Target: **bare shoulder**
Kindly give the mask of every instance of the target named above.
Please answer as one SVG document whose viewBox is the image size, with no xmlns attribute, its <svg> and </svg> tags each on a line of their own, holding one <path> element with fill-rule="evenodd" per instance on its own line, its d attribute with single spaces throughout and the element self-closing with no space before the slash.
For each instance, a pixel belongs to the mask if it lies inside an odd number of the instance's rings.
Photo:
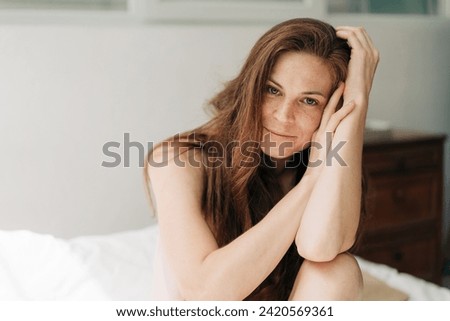
<svg viewBox="0 0 450 321">
<path fill-rule="evenodd" d="M 149 156 L 147 173 L 150 179 L 150 183 L 157 202 L 164 201 L 170 201 L 169 195 L 178 195 L 177 199 L 183 198 L 186 201 L 193 198 L 200 199 L 203 188 L 203 170 L 202 166 L 201 152 L 198 148 L 178 147 L 174 147 L 169 143 L 164 143 L 157 146 Z"/>
</svg>

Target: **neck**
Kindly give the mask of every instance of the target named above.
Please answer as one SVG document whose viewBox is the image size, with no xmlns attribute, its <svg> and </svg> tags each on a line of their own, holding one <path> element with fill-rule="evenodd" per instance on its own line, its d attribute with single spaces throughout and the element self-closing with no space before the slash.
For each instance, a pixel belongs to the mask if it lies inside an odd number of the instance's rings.
<svg viewBox="0 0 450 321">
<path fill-rule="evenodd" d="M 285 169 L 278 174 L 277 173 L 279 183 L 281 186 L 283 193 L 286 194 L 295 186 L 296 182 L 296 170 L 291 168 L 285 168 Z"/>
<path fill-rule="evenodd" d="M 286 166 L 289 160 L 289 158 L 275 158 L 271 157 L 270 159 L 271 165 L 274 169 L 275 172 L 277 176 L 279 175 L 283 175 L 283 173 L 288 172 L 289 172 L 293 169 Z"/>
</svg>

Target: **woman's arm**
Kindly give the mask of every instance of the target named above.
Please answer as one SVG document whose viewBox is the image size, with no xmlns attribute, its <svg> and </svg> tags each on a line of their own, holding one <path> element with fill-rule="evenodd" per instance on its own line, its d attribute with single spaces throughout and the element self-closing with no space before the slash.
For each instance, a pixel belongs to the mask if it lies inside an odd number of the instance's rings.
<svg viewBox="0 0 450 321">
<path fill-rule="evenodd" d="M 226 246 L 219 248 L 212 233 L 202 215 L 201 204 L 203 185 L 202 169 L 193 162 L 189 163 L 187 153 L 183 153 L 177 163 L 172 159 L 166 167 L 148 167 L 158 215 L 162 245 L 169 264 L 173 269 L 178 287 L 183 298 L 187 300 L 241 300 L 248 296 L 274 269 L 293 242 L 300 223 L 301 212 L 297 209 L 306 203 L 312 189 L 312 180 L 306 177 L 293 189 L 256 225 Z M 163 157 L 160 150 L 155 150 L 155 158 Z M 179 167 L 180 160 L 186 163 L 185 167 Z"/>
<path fill-rule="evenodd" d="M 343 93 L 344 101 L 343 108 L 330 116 L 325 111 L 318 134 L 319 140 L 326 153 L 322 151 L 320 159 L 323 163 L 318 168 L 308 168 L 309 172 L 314 172 L 318 178 L 305 209 L 296 238 L 296 243 L 300 254 L 307 259 L 314 261 L 330 261 L 338 254 L 347 250 L 353 245 L 359 222 L 361 195 L 361 172 L 363 137 L 369 95 L 376 67 L 379 59 L 378 53 L 363 28 L 341 27 L 336 29 L 338 36 L 347 40 L 352 49 L 345 89 Z M 345 110 L 352 109 L 348 116 L 342 117 L 337 116 Z"/>
</svg>

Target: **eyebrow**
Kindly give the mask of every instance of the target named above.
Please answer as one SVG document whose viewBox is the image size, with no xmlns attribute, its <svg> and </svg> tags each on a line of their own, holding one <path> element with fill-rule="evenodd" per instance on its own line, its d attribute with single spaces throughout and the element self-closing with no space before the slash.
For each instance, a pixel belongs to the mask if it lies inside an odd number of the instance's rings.
<svg viewBox="0 0 450 321">
<path fill-rule="evenodd" d="M 311 95 L 318 95 L 323 97 L 326 98 L 325 96 L 322 92 L 318 91 L 304 91 L 306 92 L 302 92 L 302 94 Z M 274 79 L 269 78 L 268 80 L 276 85 L 280 88 L 283 89 L 283 88 L 280 84 L 273 80 Z"/>
</svg>

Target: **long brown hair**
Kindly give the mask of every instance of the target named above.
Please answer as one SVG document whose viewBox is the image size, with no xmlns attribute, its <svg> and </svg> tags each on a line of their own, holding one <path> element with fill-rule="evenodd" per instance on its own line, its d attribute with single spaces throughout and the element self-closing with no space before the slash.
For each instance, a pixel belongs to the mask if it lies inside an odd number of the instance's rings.
<svg viewBox="0 0 450 321">
<path fill-rule="evenodd" d="M 205 219 L 211 227 L 219 247 L 224 246 L 259 222 L 283 196 L 279 183 L 270 165 L 270 160 L 262 153 L 259 144 L 262 134 L 261 107 L 268 78 L 277 59 L 281 54 L 289 51 L 304 52 L 318 57 L 328 64 L 333 76 L 333 89 L 346 78 L 348 64 L 350 57 L 350 49 L 344 40 L 337 38 L 335 29 L 331 25 L 314 19 L 300 18 L 286 21 L 275 26 L 268 31 L 256 42 L 238 76 L 226 84 L 224 89 L 209 101 L 216 115 L 204 125 L 180 136 L 167 139 L 174 146 L 187 146 L 192 149 L 197 148 L 202 149 L 204 177 L 202 204 Z M 302 260 L 293 244 L 267 279 L 250 294 L 246 299 L 271 300 L 286 300 L 291 292 L 295 278 Z M 293 163 L 297 170 L 297 182 L 301 179 L 307 165 L 308 149 L 293 155 Z M 210 166 L 208 155 L 212 147 L 219 147 L 224 160 L 224 166 Z M 146 186 L 149 187 L 149 178 L 145 167 Z M 233 148 L 232 142 L 238 142 L 240 148 Z"/>
</svg>

